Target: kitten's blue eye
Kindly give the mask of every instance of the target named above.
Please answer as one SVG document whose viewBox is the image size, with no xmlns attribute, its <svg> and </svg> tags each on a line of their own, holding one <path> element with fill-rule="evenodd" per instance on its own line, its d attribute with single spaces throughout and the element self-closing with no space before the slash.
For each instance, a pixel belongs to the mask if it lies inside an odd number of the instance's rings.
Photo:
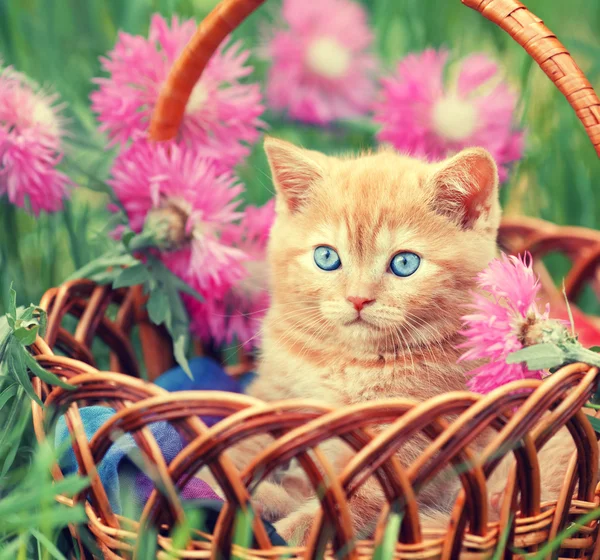
<svg viewBox="0 0 600 560">
<path fill-rule="evenodd" d="M 318 246 L 314 252 L 314 260 L 318 267 L 326 271 L 332 271 L 338 269 L 341 265 L 341 261 L 339 256 L 333 248 L 326 246 Z"/>
<path fill-rule="evenodd" d="M 419 256 L 410 252 L 402 252 L 395 255 L 392 259 L 390 265 L 391 272 L 397 276 L 402 277 L 406 277 L 410 276 L 416 272 L 420 265 L 421 260 Z"/>
</svg>

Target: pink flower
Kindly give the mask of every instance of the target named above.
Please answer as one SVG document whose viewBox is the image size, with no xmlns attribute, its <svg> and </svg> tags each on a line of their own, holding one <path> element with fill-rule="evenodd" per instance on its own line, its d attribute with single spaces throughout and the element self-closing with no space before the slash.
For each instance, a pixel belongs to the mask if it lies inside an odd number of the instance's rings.
<svg viewBox="0 0 600 560">
<path fill-rule="evenodd" d="M 192 318 L 192 329 L 196 336 L 207 342 L 212 342 L 218 345 L 229 344 L 235 340 L 247 349 L 256 346 L 259 325 L 269 306 L 269 294 L 267 288 L 266 248 L 270 230 L 274 219 L 274 200 L 261 207 L 247 206 L 240 222 L 227 228 L 224 232 L 222 238 L 223 243 L 241 249 L 248 257 L 244 264 L 246 275 L 232 286 L 221 298 L 209 298 L 203 303 L 188 299 L 188 309 Z"/>
<path fill-rule="evenodd" d="M 139 232 L 145 229 L 153 234 L 161 251 L 160 256 L 170 270 L 205 295 L 219 294 L 244 275 L 243 261 L 246 255 L 240 250 L 229 246 L 220 239 L 224 229 L 241 216 L 236 210 L 239 203 L 238 196 L 243 190 L 232 174 L 221 174 L 212 160 L 208 159 L 198 150 L 174 143 L 156 144 L 140 139 L 119 155 L 115 161 L 109 183 L 126 211 L 132 231 Z"/>
<path fill-rule="evenodd" d="M 523 257 L 507 256 L 503 254 L 500 258 L 493 260 L 489 265 L 478 277 L 478 288 L 486 294 L 474 293 L 474 303 L 470 306 L 474 313 L 464 316 L 465 329 L 462 333 L 467 339 L 460 347 L 469 348 L 459 360 L 486 360 L 487 362 L 470 372 L 469 387 L 476 392 L 485 393 L 509 382 L 526 378 L 541 379 L 541 371 L 529 371 L 524 364 L 506 364 L 506 357 L 511 353 L 521 349 L 530 342 L 532 329 L 548 320 L 548 310 L 540 312 L 537 301 L 540 288 L 539 281 L 532 269 L 532 259 L 528 253 Z"/>
<path fill-rule="evenodd" d="M 375 120 L 383 125 L 377 137 L 380 141 L 392 143 L 398 150 L 414 155 L 427 157 L 432 160 L 440 160 L 466 147 L 475 146 L 485 147 L 494 157 L 498 165 L 501 181 L 507 178 L 509 163 L 521 158 L 523 151 L 523 131 L 516 128 L 514 117 L 518 97 L 501 78 L 498 65 L 483 54 L 474 54 L 464 59 L 459 66 L 457 79 L 453 82 L 444 79 L 448 64 L 448 52 L 429 49 L 419 54 L 410 54 L 398 64 L 397 75 L 383 80 L 383 100 L 376 108 Z"/>
<path fill-rule="evenodd" d="M 123 143 L 145 136 L 153 110 L 162 87 L 173 64 L 195 31 L 197 25 L 192 19 L 181 22 L 174 15 L 170 25 L 157 13 L 152 19 L 148 38 L 121 33 L 113 50 L 102 61 L 103 68 L 111 77 L 95 79 L 100 88 L 91 94 L 92 107 L 98 114 L 101 130 L 107 132 L 112 143 Z M 237 42 L 227 47 L 222 45 L 212 57 L 190 97 L 181 126 L 179 140 L 188 145 L 210 145 L 215 152 L 226 159 L 228 165 L 235 165 L 250 152 L 246 144 L 255 142 L 263 125 L 259 118 L 263 111 L 259 86 L 239 82 L 252 72 L 252 67 L 245 64 L 251 54 Z"/>
<path fill-rule="evenodd" d="M 351 0 L 323 0 L 316 2 L 301 0 L 283 0 L 283 17 L 286 29 L 276 29 L 265 50 L 273 62 L 268 77 L 267 95 L 270 106 L 277 110 L 286 110 L 291 117 L 308 123 L 323 124 L 340 119 L 348 119 L 365 114 L 371 109 L 376 90 L 374 75 L 377 64 L 376 59 L 370 51 L 373 39 L 364 8 Z"/>
<path fill-rule="evenodd" d="M 60 113 L 65 105 L 57 104 L 59 95 L 45 91 L 24 75 L 9 68 L 0 69 L 0 196 L 7 195 L 11 203 L 23 208 L 29 208 L 36 216 L 42 211 L 53 212 L 62 209 L 64 199 L 68 196 L 70 179 L 56 168 L 62 159 L 63 120 Z"/>
</svg>

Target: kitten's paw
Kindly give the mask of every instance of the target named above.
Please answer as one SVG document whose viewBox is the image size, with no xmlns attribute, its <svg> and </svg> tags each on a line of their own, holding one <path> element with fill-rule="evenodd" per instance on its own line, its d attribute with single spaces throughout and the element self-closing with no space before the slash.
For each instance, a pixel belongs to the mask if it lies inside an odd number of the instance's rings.
<svg viewBox="0 0 600 560">
<path fill-rule="evenodd" d="M 252 494 L 252 504 L 257 514 L 267 521 L 272 522 L 279 520 L 288 516 L 300 507 L 300 503 L 286 491 L 286 489 L 280 485 L 269 481 L 263 481 Z"/>
<path fill-rule="evenodd" d="M 275 523 L 276 532 L 284 539 L 289 546 L 303 546 L 307 543 L 314 518 L 314 514 L 303 511 L 297 511 Z"/>
</svg>

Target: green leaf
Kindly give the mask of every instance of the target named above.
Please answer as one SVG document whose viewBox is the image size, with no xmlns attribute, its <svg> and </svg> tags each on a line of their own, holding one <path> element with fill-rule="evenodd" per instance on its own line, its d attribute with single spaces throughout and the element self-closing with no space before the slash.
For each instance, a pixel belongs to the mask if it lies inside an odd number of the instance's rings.
<svg viewBox="0 0 600 560">
<path fill-rule="evenodd" d="M 492 560 L 502 560 L 506 547 L 508 539 L 512 525 L 512 520 L 513 514 L 511 514 L 509 520 L 501 535 Z"/>
<path fill-rule="evenodd" d="M 595 366 L 600 368 L 600 355 L 597 353 L 587 349 L 577 342 L 571 342 L 563 345 L 566 361 L 573 363 L 576 362 L 580 362 Z"/>
<path fill-rule="evenodd" d="M 200 516 L 199 512 L 197 510 L 187 509 L 183 518 L 174 528 L 170 535 L 172 542 L 172 546 L 174 550 L 181 550 L 186 548 L 192 536 L 193 532 L 198 526 L 198 520 Z M 170 554 L 168 555 L 169 560 L 176 560 L 177 556 Z"/>
<path fill-rule="evenodd" d="M 19 342 L 25 346 L 28 346 L 34 343 L 37 337 L 39 326 L 36 322 L 30 322 L 29 326 L 23 326 L 16 329 L 13 334 Z"/>
<path fill-rule="evenodd" d="M 22 488 L 26 492 L 13 492 L 5 497 L 0 502 L 0 513 L 3 523 L 7 521 L 7 517 L 17 511 L 25 512 L 35 518 L 48 516 L 50 521 L 60 522 L 55 512 L 34 511 L 36 507 L 45 502 L 53 504 L 56 496 L 63 493 L 72 496 L 89 486 L 89 480 L 78 475 L 71 475 L 60 481 L 50 484 L 40 484 L 39 475 L 37 475 L 35 480 L 25 479 L 22 483 Z M 62 516 L 66 519 L 73 519 L 73 508 L 60 508 Z M 77 513 L 75 517 L 81 519 L 81 514 Z"/>
<path fill-rule="evenodd" d="M 43 404 L 33 389 L 23 357 L 23 353 L 26 352 L 14 338 L 10 345 L 8 360 L 10 370 L 29 397 L 41 406 L 43 406 Z"/>
<path fill-rule="evenodd" d="M 149 314 L 157 312 L 157 319 L 163 319 L 166 328 L 170 335 L 173 342 L 173 352 L 177 362 L 191 379 L 191 375 L 186 355 L 189 342 L 189 318 L 179 291 L 184 291 L 203 301 L 200 295 L 171 272 L 162 262 L 155 258 L 149 256 L 148 265 L 151 275 L 148 285 L 157 284 L 160 287 L 151 292 L 151 296 L 158 291 L 164 294 L 167 309 L 166 313 L 161 313 L 163 302 L 158 301 L 151 304 L 157 307 L 151 311 L 149 302 Z M 162 296 L 154 296 L 162 300 Z M 154 321 L 152 314 L 150 318 Z"/>
<path fill-rule="evenodd" d="M 57 376 L 41 367 L 34 357 L 23 349 L 23 355 L 25 363 L 35 376 L 39 377 L 41 380 L 50 385 L 55 385 L 70 390 L 76 389 L 76 387 L 63 381 Z"/>
<path fill-rule="evenodd" d="M 47 327 L 47 315 L 46 311 L 39 307 L 36 307 L 37 319 L 38 317 L 39 330 L 38 334 L 42 337 L 44 337 L 46 333 Z"/>
<path fill-rule="evenodd" d="M 18 386 L 15 382 L 4 389 L 0 394 L 0 410 L 4 409 L 3 408 L 10 399 L 17 394 Z"/>
<path fill-rule="evenodd" d="M 545 544 L 535 553 L 528 557 L 531 560 L 542 560 L 551 557 L 553 552 L 557 551 L 565 540 L 573 536 L 581 530 L 581 527 L 588 525 L 591 521 L 600 519 L 600 508 L 596 508 L 590 512 L 578 518 L 571 523 L 553 539 Z"/>
<path fill-rule="evenodd" d="M 386 560 L 393 557 L 395 551 L 403 516 L 400 512 L 393 511 L 389 514 L 381 544 L 380 542 L 374 552 L 373 560 Z"/>
<path fill-rule="evenodd" d="M 20 449 L 20 446 L 13 443 L 6 454 L 0 472 L 0 477 L 4 480 L 7 474 L 13 465 L 16 456 Z M 17 441 L 20 441 L 21 432 L 17 438 Z"/>
<path fill-rule="evenodd" d="M 243 549 L 251 548 L 253 531 L 252 526 L 254 514 L 252 510 L 243 511 L 242 509 L 238 509 L 235 517 L 233 543 L 242 548 Z M 238 558 L 237 556 L 233 556 L 233 558 Z"/>
<path fill-rule="evenodd" d="M 26 308 L 21 307 L 17 308 L 17 321 L 24 322 L 33 320 L 35 307 L 32 305 Z"/>
<path fill-rule="evenodd" d="M 136 557 L 141 559 L 146 558 L 156 558 L 157 546 L 157 530 L 153 527 L 148 527 L 145 531 L 140 533 L 136 545 Z"/>
<path fill-rule="evenodd" d="M 140 263 L 133 266 L 123 269 L 113 284 L 113 288 L 129 287 L 135 285 L 142 284 L 148 280 L 150 276 L 145 265 Z"/>
<path fill-rule="evenodd" d="M 67 560 L 64 555 L 60 552 L 53 542 L 51 541 L 42 533 L 33 528 L 31 530 L 31 534 L 44 546 L 45 550 L 49 552 L 56 560 Z"/>
<path fill-rule="evenodd" d="M 521 349 L 508 355 L 505 361 L 509 364 L 513 364 L 525 362 L 528 368 L 533 371 L 535 370 L 548 369 L 562 365 L 565 361 L 565 354 L 561 348 L 551 343 L 544 343 Z"/>
<path fill-rule="evenodd" d="M 16 320 L 15 316 L 10 313 L 7 313 L 6 315 L 6 319 L 8 323 L 9 327 L 11 331 L 14 330 L 16 322 Z"/>
<path fill-rule="evenodd" d="M 586 415 L 587 418 L 595 431 L 600 434 L 600 419 L 592 416 Z"/>
<path fill-rule="evenodd" d="M 156 279 L 166 286 L 172 286 L 175 290 L 186 293 L 201 302 L 205 299 L 193 288 L 170 271 L 162 262 L 155 258 L 152 257 L 148 259 L 148 263 Z"/>
<path fill-rule="evenodd" d="M 170 311 L 169 303 L 169 299 L 166 293 L 162 290 L 157 289 L 151 292 L 147 305 L 148 314 L 152 322 L 158 325 L 162 324 L 166 319 Z"/>
<path fill-rule="evenodd" d="M 4 353 L 7 347 L 8 341 L 11 337 L 11 332 L 12 330 L 9 324 L 6 316 L 2 316 L 0 319 L 0 362 L 3 358 Z"/>
<path fill-rule="evenodd" d="M 13 287 L 12 282 L 9 291 L 9 302 L 8 313 L 12 316 L 16 318 L 17 314 L 16 297 L 16 292 Z"/>
<path fill-rule="evenodd" d="M 135 237 L 136 233 L 130 230 L 127 230 L 122 234 L 121 239 L 121 240 L 125 247 L 129 249 L 129 247 L 131 240 Z"/>
<path fill-rule="evenodd" d="M 204 297 L 192 287 L 186 283 L 178 277 L 169 271 L 169 273 L 171 276 L 171 281 L 176 289 L 181 292 L 185 293 L 195 298 L 197 301 L 202 302 L 204 301 Z"/>
<path fill-rule="evenodd" d="M 125 249 L 121 244 L 118 247 L 108 252 L 87 264 L 83 267 L 71 274 L 65 281 L 69 281 L 81 278 L 90 278 L 95 274 L 104 273 L 107 269 L 112 268 L 131 267 L 139 264 L 139 260 L 127 253 L 124 253 Z"/>
<path fill-rule="evenodd" d="M 173 339 L 173 344 L 174 356 L 177 362 L 188 376 L 188 377 L 193 378 L 193 376 L 189 367 L 186 354 L 189 341 L 189 336 L 186 334 L 181 334 Z"/>
<path fill-rule="evenodd" d="M 148 231 L 143 231 L 140 233 L 135 235 L 129 239 L 127 247 L 128 251 L 132 252 L 137 252 L 146 250 L 150 248 L 156 247 L 156 244 L 153 233 Z"/>
<path fill-rule="evenodd" d="M 15 560 L 15 558 L 18 558 L 17 553 L 18 549 L 23 545 L 28 538 L 28 534 L 25 532 L 19 535 L 15 539 L 4 546 L 0 551 L 0 560 L 10 559 L 11 560 Z"/>
<path fill-rule="evenodd" d="M 121 267 L 114 269 L 105 269 L 102 271 L 91 275 L 87 278 L 91 280 L 98 284 L 103 285 L 113 284 L 121 272 Z"/>
</svg>

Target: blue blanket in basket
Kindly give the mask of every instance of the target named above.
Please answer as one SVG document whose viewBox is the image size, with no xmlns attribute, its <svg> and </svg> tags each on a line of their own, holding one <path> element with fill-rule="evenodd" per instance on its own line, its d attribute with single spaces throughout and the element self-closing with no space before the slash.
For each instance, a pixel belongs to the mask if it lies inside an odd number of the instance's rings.
<svg viewBox="0 0 600 560">
<path fill-rule="evenodd" d="M 140 452 L 132 436 L 126 433 L 115 441 L 98 466 L 98 473 L 108 496 L 113 511 L 131 516 L 139 514 L 154 487 L 152 480 L 136 466 L 136 455 Z M 166 372 L 154 382 L 170 392 L 193 390 L 217 390 L 242 393 L 252 376 L 250 375 L 238 380 L 233 379 L 224 372 L 220 365 L 210 358 L 200 357 L 189 361 L 193 379 L 189 378 L 181 368 L 177 367 Z M 190 500 L 210 513 L 206 518 L 215 520 L 221 500 L 206 482 L 193 477 L 182 490 L 181 497 L 185 500 Z M 177 431 L 168 422 L 155 422 L 148 426 L 156 440 L 166 462 L 170 463 L 183 448 L 183 443 Z M 80 412 L 88 441 L 115 412 L 113 409 L 100 406 L 81 407 Z M 59 461 L 64 474 L 77 472 L 77 462 L 72 448 L 68 446 L 67 451 Z M 55 443 L 57 448 L 62 448 L 70 436 L 63 416 L 58 421 L 55 434 Z M 285 544 L 269 524 L 265 523 L 273 544 Z M 209 426 L 219 419 L 210 417 L 202 418 Z"/>
</svg>

